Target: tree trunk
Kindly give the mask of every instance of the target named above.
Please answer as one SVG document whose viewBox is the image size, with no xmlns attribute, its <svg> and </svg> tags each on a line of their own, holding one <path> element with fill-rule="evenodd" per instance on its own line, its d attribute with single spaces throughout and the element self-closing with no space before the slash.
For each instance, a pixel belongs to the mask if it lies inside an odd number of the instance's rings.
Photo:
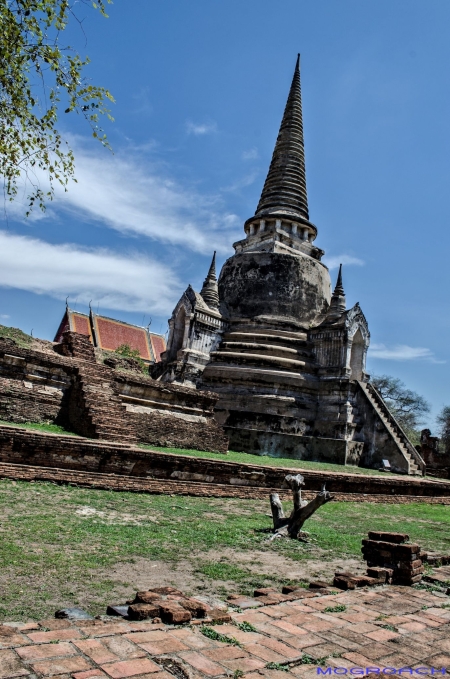
<svg viewBox="0 0 450 679">
<path fill-rule="evenodd" d="M 325 490 L 325 484 L 321 492 L 309 503 L 301 498 L 301 488 L 304 484 L 304 478 L 299 474 L 296 475 L 286 475 L 285 480 L 286 484 L 291 488 L 293 495 L 293 502 L 294 506 L 289 518 L 285 517 L 283 508 L 278 494 L 274 493 L 270 495 L 270 499 L 274 530 L 274 534 L 271 539 L 285 535 L 294 539 L 298 539 L 302 527 L 306 520 L 310 518 L 315 511 L 324 504 L 334 499 L 329 492 Z"/>
</svg>

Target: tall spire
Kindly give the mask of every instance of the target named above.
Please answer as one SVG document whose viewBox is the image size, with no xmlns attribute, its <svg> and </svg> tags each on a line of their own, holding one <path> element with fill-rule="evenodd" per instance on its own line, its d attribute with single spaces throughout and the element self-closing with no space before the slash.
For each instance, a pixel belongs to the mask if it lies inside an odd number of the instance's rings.
<svg viewBox="0 0 450 679">
<path fill-rule="evenodd" d="M 206 303 L 210 308 L 218 308 L 219 304 L 218 285 L 216 275 L 215 265 L 216 257 L 216 251 L 214 251 L 213 257 L 211 263 L 207 276 L 204 281 L 202 289 L 200 294 Z"/>
<path fill-rule="evenodd" d="M 346 309 L 346 301 L 345 292 L 343 287 L 342 274 L 342 264 L 340 264 L 339 271 L 335 288 L 331 298 L 330 307 L 327 316 L 327 320 L 336 320 L 342 316 Z"/>
<path fill-rule="evenodd" d="M 268 173 L 256 212 L 256 217 L 272 214 L 284 214 L 293 218 L 309 222 L 309 216 L 306 186 L 302 112 L 300 77 L 300 53 L 297 58 L 294 74 L 288 98 Z"/>
</svg>

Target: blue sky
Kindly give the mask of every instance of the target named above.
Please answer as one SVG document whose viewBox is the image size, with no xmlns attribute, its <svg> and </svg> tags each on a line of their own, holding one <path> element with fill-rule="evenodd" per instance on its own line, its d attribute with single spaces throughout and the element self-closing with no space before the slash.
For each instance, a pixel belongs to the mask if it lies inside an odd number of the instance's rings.
<svg viewBox="0 0 450 679">
<path fill-rule="evenodd" d="M 318 226 L 317 246 L 324 248 L 334 282 L 337 263 L 344 261 L 344 282 L 349 306 L 359 301 L 367 318 L 373 339 L 367 367 L 371 373 L 394 375 L 432 402 L 433 414 L 450 401 L 449 311 L 450 137 L 450 3 L 446 0 L 307 0 L 206 0 L 158 2 L 154 0 L 114 1 L 106 21 L 86 6 L 78 7 L 85 34 L 76 25 L 68 31 L 67 41 L 92 59 L 87 72 L 94 83 L 109 87 L 115 98 L 114 123 L 105 125 L 115 155 L 96 144 L 80 117 L 63 115 L 61 125 L 75 149 L 78 184 L 72 184 L 68 193 L 59 193 L 47 212 L 27 220 L 21 217 L 21 204 L 7 204 L 0 227 L 0 321 L 52 340 L 69 294 L 69 305 L 85 312 L 90 299 L 94 310 L 139 324 L 151 322 L 152 331 L 165 333 L 170 312 L 188 283 L 200 289 L 214 248 L 218 250 L 218 268 L 233 253 L 232 243 L 242 237 L 243 222 L 254 213 L 270 161 L 296 59 L 300 51 L 308 194 L 311 220 Z"/>
</svg>

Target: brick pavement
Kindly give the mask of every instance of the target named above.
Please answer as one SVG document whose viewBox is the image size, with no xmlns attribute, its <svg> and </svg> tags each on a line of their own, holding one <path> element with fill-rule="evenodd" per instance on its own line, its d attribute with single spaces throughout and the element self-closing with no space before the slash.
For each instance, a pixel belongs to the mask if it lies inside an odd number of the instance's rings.
<svg viewBox="0 0 450 679">
<path fill-rule="evenodd" d="M 208 677 L 244 676 L 248 679 L 288 679 L 318 676 L 317 668 L 339 668 L 337 675 L 353 667 L 372 668 L 445 668 L 450 672 L 450 598 L 426 591 L 403 587 L 384 586 L 377 589 L 349 591 L 328 595 L 307 596 L 295 600 L 232 613 L 233 623 L 214 627 L 221 634 L 236 639 L 238 646 L 210 639 L 202 634 L 200 625 L 178 626 L 105 619 L 72 622 L 52 619 L 33 623 L 5 623 L 0 626 L 0 679 L 55 677 L 59 679 L 172 679 Z M 244 621 L 250 623 L 255 630 L 242 630 L 237 626 Z M 338 606 L 345 606 L 345 610 L 328 611 Z"/>
</svg>

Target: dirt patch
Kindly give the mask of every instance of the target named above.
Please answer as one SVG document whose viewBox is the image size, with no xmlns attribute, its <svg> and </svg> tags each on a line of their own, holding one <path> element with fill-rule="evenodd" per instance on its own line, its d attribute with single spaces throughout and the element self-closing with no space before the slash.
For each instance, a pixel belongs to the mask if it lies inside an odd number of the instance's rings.
<svg viewBox="0 0 450 679">
<path fill-rule="evenodd" d="M 320 559 L 310 559 L 303 561 L 297 561 L 273 551 L 258 551 L 238 552 L 230 548 L 219 550 L 210 550 L 202 555 L 202 561 L 215 562 L 225 562 L 242 567 L 255 574 L 273 577 L 275 573 L 280 579 L 295 580 L 309 580 L 318 578 L 328 580 L 331 584 L 335 571 L 340 570 L 350 571 L 357 574 L 366 572 L 366 564 L 361 560 L 351 558 L 345 559 L 335 559 L 327 561 Z"/>
<path fill-rule="evenodd" d="M 133 596 L 136 591 L 148 590 L 153 587 L 172 586 L 182 590 L 185 594 L 191 594 L 203 592 L 214 594 L 214 588 L 207 585 L 205 579 L 194 573 L 196 565 L 187 560 L 182 560 L 175 564 L 138 557 L 131 562 L 120 562 L 104 573 L 95 574 L 100 579 L 105 577 L 118 583 L 114 590 L 114 594 L 118 597 L 118 601 L 123 601 Z"/>
<path fill-rule="evenodd" d="M 320 560 L 296 561 L 274 552 L 255 551 L 245 552 L 237 552 L 230 548 L 221 550 L 212 550 L 193 556 L 192 560 L 183 559 L 175 564 L 136 557 L 133 562 L 117 564 L 103 574 L 97 574 L 99 578 L 105 577 L 118 583 L 114 590 L 120 601 L 129 598 L 135 591 L 149 589 L 153 587 L 169 585 L 180 589 L 190 595 L 203 594 L 215 597 L 224 596 L 225 591 L 229 593 L 239 591 L 239 585 L 231 581 L 215 580 L 202 575 L 197 569 L 203 563 L 228 563 L 239 567 L 255 575 L 266 576 L 269 580 L 275 576 L 282 580 L 302 581 L 322 578 L 331 584 L 336 570 L 350 571 L 356 574 L 365 574 L 366 566 L 363 561 L 356 559 L 336 559 L 329 561 Z"/>
<path fill-rule="evenodd" d="M 92 519 L 95 523 L 98 519 L 99 522 L 109 525 L 125 525 L 129 524 L 136 525 L 142 525 L 147 522 L 158 523 L 157 519 L 153 516 L 132 514 L 128 513 L 113 511 L 102 511 L 88 506 L 84 506 L 75 510 L 75 514 L 76 514 L 85 519 Z"/>
</svg>

